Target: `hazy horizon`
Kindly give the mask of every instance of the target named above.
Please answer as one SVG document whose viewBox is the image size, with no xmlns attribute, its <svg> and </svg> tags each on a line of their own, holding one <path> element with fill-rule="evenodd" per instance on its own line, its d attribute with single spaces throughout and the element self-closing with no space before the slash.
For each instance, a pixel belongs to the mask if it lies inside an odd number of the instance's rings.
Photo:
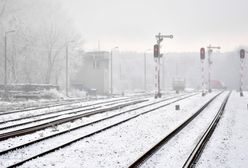
<svg viewBox="0 0 248 168">
<path fill-rule="evenodd" d="M 69 1 L 62 1 L 69 17 L 73 20 L 75 26 L 82 36 L 85 41 L 85 48 L 90 50 L 98 48 L 98 42 L 103 50 L 108 50 L 116 46 L 123 50 L 139 51 L 140 52 L 152 47 L 155 42 L 155 35 L 160 32 L 163 34 L 173 34 L 175 39 L 165 39 L 163 43 L 163 50 L 167 52 L 198 52 L 200 47 L 205 47 L 210 44 L 214 45 L 218 45 L 222 47 L 222 51 L 231 51 L 247 43 L 247 35 L 248 23 L 245 21 L 248 16 L 248 12 L 246 8 L 248 2 L 244 0 L 233 0 L 227 1 L 221 0 L 217 1 L 211 0 L 203 0 L 199 1 L 195 0 L 182 1 L 158 0 L 138 0 L 134 1 L 128 0 L 123 1 L 119 0 L 107 0 L 103 1 L 95 0 L 73 0 Z"/>
</svg>

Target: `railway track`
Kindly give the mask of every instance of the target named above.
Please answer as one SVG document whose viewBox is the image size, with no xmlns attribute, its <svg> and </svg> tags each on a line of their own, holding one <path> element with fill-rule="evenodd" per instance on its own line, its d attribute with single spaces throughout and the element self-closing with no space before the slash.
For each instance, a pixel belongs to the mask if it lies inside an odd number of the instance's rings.
<svg viewBox="0 0 248 168">
<path fill-rule="evenodd" d="M 117 104 L 125 103 L 134 101 L 139 100 L 139 98 L 135 98 L 131 99 L 132 98 L 128 99 L 124 99 L 109 101 L 102 102 L 96 103 L 89 105 L 84 105 L 84 106 L 67 109 L 50 112 L 46 113 L 38 114 L 30 116 L 23 118 L 12 119 L 2 122 L 0 122 L 0 130 L 8 129 L 11 128 L 25 125 L 36 122 L 44 121 L 50 119 L 56 118 L 67 115 L 75 114 L 87 111 L 94 110 L 98 109 L 104 106 L 109 106 Z"/>
<path fill-rule="evenodd" d="M 136 99 L 138 104 L 140 99 L 141 100 L 146 99 L 144 98 L 126 98 L 124 99 L 112 100 L 101 102 L 95 103 L 88 105 L 83 106 L 79 108 L 78 107 L 76 108 L 61 110 L 54 112 L 36 115 L 24 118 L 13 119 L 8 121 L 2 122 L 0 122 L 0 131 L 3 130 L 2 133 L 6 132 L 6 129 L 10 129 L 12 128 L 24 126 L 30 124 L 38 123 L 39 122 L 43 122 L 47 120 L 53 124 L 57 125 L 56 120 L 57 119 L 62 117 L 67 118 L 71 117 L 69 116 L 69 115 L 76 116 L 74 115 L 81 116 L 80 112 L 86 115 L 82 117 L 87 117 L 95 114 L 104 112 L 104 109 L 101 109 L 101 107 L 107 107 L 113 105 L 116 107 L 106 108 L 106 110 L 111 110 L 125 107 L 133 103 Z M 1 132 L 0 134 L 0 141 L 1 139 Z M 59 113 L 64 113 L 62 114 L 57 114 Z M 55 114 L 53 115 L 51 117 L 51 114 Z M 42 118 L 38 118 L 41 117 L 42 115 Z"/>
<path fill-rule="evenodd" d="M 38 107 L 34 108 L 29 108 L 17 110 L 12 111 L 2 112 L 1 111 L 0 116 L 12 114 L 14 114 L 28 112 L 38 110 L 44 110 L 48 109 L 51 110 L 51 108 L 59 107 L 66 108 L 68 110 L 76 108 L 76 107 L 69 107 L 73 105 L 77 106 L 77 108 L 83 107 L 82 106 L 81 104 L 86 102 L 88 101 L 78 101 L 76 102 L 63 103 L 55 104 L 56 105 L 52 104 L 47 106 Z M 113 100 L 108 100 L 104 102 L 118 101 L 121 100 L 129 99 L 131 98 L 120 98 Z M 99 103 L 93 103 L 90 105 L 94 105 Z M 58 112 L 60 110 L 54 110 Z M 70 106 L 68 107 L 63 107 L 65 106 Z M 89 105 L 84 105 L 87 106 L 91 106 Z M 101 103 L 103 102 L 98 102 Z"/>
<path fill-rule="evenodd" d="M 68 105 L 71 105 L 84 102 L 88 102 L 95 101 L 95 99 L 85 100 L 87 99 L 74 99 L 72 100 L 58 100 L 46 102 L 42 102 L 41 104 L 33 106 L 18 107 L 18 106 L 13 108 L 7 109 L 0 109 L 0 115 L 13 114 L 11 113 L 25 112 L 29 111 L 38 110 L 46 109 L 56 107 Z M 132 96 L 128 96 L 125 98 L 132 98 L 134 97 L 139 98 L 137 97 L 151 96 L 151 94 L 140 94 L 142 95 Z M 118 98 L 118 97 L 114 99 L 124 99 L 122 98 Z M 99 100 L 101 100 L 100 98 Z"/>
<path fill-rule="evenodd" d="M 141 100 L 133 101 L 114 106 L 101 109 L 98 109 L 87 112 L 80 114 L 73 115 L 68 117 L 68 116 L 50 121 L 45 122 L 40 124 L 40 123 L 34 126 L 29 126 L 25 128 L 7 132 L 5 133 L 0 134 L 0 141 L 17 136 L 29 134 L 43 129 L 68 122 L 71 122 L 77 119 L 79 119 L 83 117 L 88 117 L 97 114 L 103 113 L 109 111 L 115 110 L 126 107 L 132 105 L 140 103 L 149 100 L 147 99 L 143 100 Z"/>
<path fill-rule="evenodd" d="M 211 136 L 216 128 L 223 114 L 227 103 L 231 93 L 231 91 L 222 103 L 221 106 L 218 111 L 218 112 L 207 129 L 202 136 L 195 147 L 190 155 L 186 161 L 183 166 L 183 168 L 194 168 L 202 153 L 207 143 L 211 137 Z"/>
<path fill-rule="evenodd" d="M 160 149 L 180 132 L 200 114 L 220 95 L 223 93 L 221 91 L 221 93 L 217 95 L 211 99 L 198 110 L 189 118 L 182 123 L 172 131 L 160 141 L 143 154 L 128 167 L 130 168 L 135 168 L 140 167 L 150 158 L 157 153 Z M 225 105 L 230 95 L 230 92 L 226 97 L 217 115 L 219 116 L 220 111 L 222 111 L 223 112 Z M 198 158 L 196 157 L 192 157 L 193 155 L 192 156 L 188 158 Z M 190 163 L 194 163 L 194 161 L 192 162 L 188 162 Z M 189 164 L 190 166 L 191 168 L 192 164 Z M 189 161 L 192 159 L 188 159 Z M 187 167 L 188 163 L 187 165 L 184 165 Z"/>
<path fill-rule="evenodd" d="M 149 109 L 139 113 L 140 114 L 133 114 L 132 116 L 125 119 L 117 122 L 115 123 L 99 129 L 86 135 L 80 136 L 68 142 L 62 144 L 53 148 L 42 152 L 34 156 L 32 156 L 16 163 L 12 165 L 7 166 L 10 167 L 16 167 L 21 165 L 30 160 L 43 156 L 47 154 L 55 151 L 61 148 L 71 145 L 71 144 L 83 139 L 100 133 L 104 131 L 117 126 L 121 124 L 136 118 L 142 115 L 153 112 L 154 111 L 162 108 L 176 102 L 186 99 L 195 95 L 196 94 L 190 94 L 192 95 L 182 97 L 175 100 L 169 101 L 171 102 L 166 102 L 168 100 L 173 98 L 171 98 L 152 103 L 142 106 L 131 109 L 117 114 L 111 115 L 113 116 L 106 117 L 102 119 L 94 121 L 76 128 L 69 130 L 71 131 L 84 127 L 101 122 L 108 119 L 113 118 L 120 115 L 144 108 L 158 103 L 162 103 L 162 104 L 155 107 L 151 109 Z M 41 141 L 67 133 L 68 133 L 68 131 L 64 131 L 64 132 L 41 139 L 37 141 L 30 142 L 30 143 L 19 146 L 16 148 L 9 149 L 8 151 L 4 151 L 0 153 L 2 155 L 17 149 L 21 148 L 26 147 L 29 145 L 34 144 Z M 162 102 L 166 101 L 163 104 Z"/>
<path fill-rule="evenodd" d="M 70 131 L 71 131 L 88 126 L 92 124 L 95 124 L 112 118 L 128 113 L 132 111 L 137 110 L 153 105 L 158 104 L 162 102 L 167 101 L 178 97 L 172 97 L 160 101 L 154 102 L 148 104 L 142 105 L 141 106 L 130 109 L 123 112 L 118 113 L 113 115 L 96 120 L 92 122 L 87 123 L 77 127 L 70 129 Z M 8 149 L 0 152 L 0 155 L 4 154 L 11 151 L 15 150 L 19 148 L 25 147 L 25 146 L 33 144 L 41 141 L 44 140 L 60 135 L 65 134 L 63 133 L 68 133 L 68 130 L 66 130 L 52 135 L 50 136 L 45 137 L 41 139 L 36 140 L 23 145 L 18 146 L 13 148 Z M 188 97 L 195 96 L 193 95 L 189 95 L 191 96 L 186 96 Z"/>
</svg>

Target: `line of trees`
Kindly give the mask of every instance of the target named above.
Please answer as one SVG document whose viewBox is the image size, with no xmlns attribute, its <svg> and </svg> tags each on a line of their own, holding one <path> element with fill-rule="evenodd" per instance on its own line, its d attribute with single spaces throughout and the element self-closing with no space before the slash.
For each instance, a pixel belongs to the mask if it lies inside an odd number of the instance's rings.
<svg viewBox="0 0 248 168">
<path fill-rule="evenodd" d="M 7 44 L 8 83 L 38 83 L 53 84 L 64 83 L 65 55 L 65 51 L 66 47 L 70 41 L 74 41 L 75 43 L 69 45 L 72 47 L 81 46 L 82 42 L 81 38 L 74 29 L 72 21 L 67 17 L 61 5 L 58 0 L 4 0 L 0 0 L 0 80 L 3 84 L 4 74 L 4 40 L 5 32 L 12 30 L 16 31 L 13 33 L 8 33 L 7 38 Z M 77 55 L 74 54 L 74 58 L 77 59 Z"/>
</svg>

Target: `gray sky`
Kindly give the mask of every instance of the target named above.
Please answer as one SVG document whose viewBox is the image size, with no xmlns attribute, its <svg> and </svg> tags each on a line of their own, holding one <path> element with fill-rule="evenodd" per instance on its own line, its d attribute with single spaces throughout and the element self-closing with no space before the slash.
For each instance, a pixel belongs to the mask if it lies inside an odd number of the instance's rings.
<svg viewBox="0 0 248 168">
<path fill-rule="evenodd" d="M 223 51 L 230 51 L 241 45 L 246 45 L 248 42 L 248 0 L 64 0 L 65 7 L 68 11 L 68 15 L 74 20 L 75 25 L 85 40 L 85 49 L 88 50 L 96 49 L 99 41 L 102 49 L 108 50 L 118 45 L 121 50 L 143 51 L 152 47 L 155 42 L 155 35 L 159 32 L 166 34 L 172 34 L 176 37 L 173 39 L 166 39 L 163 43 L 163 51 L 170 52 L 199 51 L 200 47 L 210 44 L 215 45 L 220 45 Z"/>
</svg>

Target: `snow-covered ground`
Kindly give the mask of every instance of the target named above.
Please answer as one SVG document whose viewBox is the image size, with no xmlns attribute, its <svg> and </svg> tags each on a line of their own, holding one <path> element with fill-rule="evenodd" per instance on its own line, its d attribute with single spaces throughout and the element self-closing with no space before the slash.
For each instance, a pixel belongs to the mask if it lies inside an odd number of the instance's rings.
<svg viewBox="0 0 248 168">
<path fill-rule="evenodd" d="M 55 137 L 55 138 L 44 141 L 41 142 L 31 146 L 28 148 L 24 148 L 20 150 L 12 152 L 10 156 L 6 155 L 2 156 L 0 160 L 5 160 L 4 165 L 8 165 L 8 163 L 13 163 L 13 160 L 18 161 L 33 155 L 41 152 L 42 151 L 49 149 L 57 145 L 63 144 L 64 143 L 68 141 L 87 134 L 100 129 L 109 125 L 115 123 L 131 116 L 138 114 L 136 113 L 131 112 L 133 113 L 128 113 L 117 117 L 107 121 L 102 122 L 98 124 L 91 125 L 85 128 L 83 128 L 73 131 L 68 132 L 62 136 Z M 121 109 L 102 114 L 95 115 L 94 117 L 80 119 L 72 123 L 68 123 L 57 126 L 55 132 L 53 128 L 49 128 L 43 131 L 40 131 L 33 134 L 15 138 L 9 139 L 0 143 L 0 147 L 4 150 L 12 147 L 18 145 L 29 142 L 29 141 L 41 138 L 45 136 L 51 135 L 65 130 L 69 130 L 72 128 L 89 123 L 90 122 L 106 117 L 113 115 L 111 114 L 121 113 L 124 111 L 141 106 L 147 104 L 147 102 L 136 105 L 131 106 Z M 150 109 L 154 107 L 158 106 L 162 103 L 158 103 L 160 104 L 157 104 L 152 107 L 146 107 L 146 109 Z M 148 102 L 150 103 L 158 101 L 158 100 L 152 99 Z M 16 156 L 13 158 L 9 157 L 11 156 Z M 173 101 L 173 99 L 169 101 L 167 102 Z"/>
<path fill-rule="evenodd" d="M 220 121 L 218 126 L 213 134 L 204 151 L 199 161 L 198 160 L 197 168 L 248 168 L 248 92 L 244 92 L 244 97 L 240 97 L 238 92 L 234 91 L 231 95 L 225 110 L 223 116 Z"/>
<path fill-rule="evenodd" d="M 103 118 L 109 117 L 116 114 L 121 113 L 124 111 L 128 110 L 131 108 L 135 108 L 140 106 L 144 104 L 143 102 L 142 104 L 136 105 L 134 105 L 130 107 L 126 107 L 121 109 L 110 111 L 106 113 L 102 113 L 94 115 L 90 117 L 83 117 L 73 122 L 69 122 L 62 124 L 49 128 L 30 134 L 18 137 L 5 140 L 0 142 L 0 148 L 1 150 L 5 150 L 12 147 L 27 143 L 33 140 L 39 139 L 44 137 L 47 136 L 51 135 L 64 131 L 68 131 L 68 133 L 71 133 L 70 130 L 76 127 L 87 124 L 88 123 L 99 120 Z M 118 118 L 122 119 L 123 116 Z"/>
<path fill-rule="evenodd" d="M 49 167 L 64 168 L 82 168 L 109 167 L 118 168 L 127 167 L 141 155 L 158 142 L 199 109 L 204 103 L 218 93 L 214 92 L 203 97 L 200 94 L 162 108 L 138 117 L 127 122 L 102 132 L 81 140 L 57 151 L 28 162 L 19 167 L 30 168 L 36 167 L 41 168 Z M 230 97 L 223 116 L 219 124 L 206 147 L 196 167 L 211 167 L 215 168 L 230 167 L 247 167 L 248 149 L 248 105 L 247 107 L 248 97 L 245 91 L 245 97 L 240 97 L 238 92 L 233 92 Z M 180 133 L 169 141 L 165 146 L 149 159 L 142 167 L 181 167 L 191 152 L 193 146 L 197 143 L 203 132 L 213 118 L 228 92 L 225 92 L 214 101 Z M 88 134 L 128 118 L 136 115 L 163 104 L 162 102 L 155 105 L 121 115 L 117 117 L 113 118 L 75 130 L 29 146 L 0 156 L 0 166 L 5 167 L 19 161 L 57 146 L 69 141 Z M 32 134 L 10 139 L 0 142 L 1 151 L 24 143 L 30 141 L 44 137 L 82 125 L 106 117 L 159 100 L 151 99 L 149 101 L 107 113 L 97 115 L 70 123 L 61 124 L 55 128 L 49 128 L 36 132 Z M 180 105 L 180 111 L 175 110 L 175 105 Z M 167 102 L 172 102 L 172 99 Z"/>
<path fill-rule="evenodd" d="M 218 111 L 220 107 L 222 102 L 225 98 L 227 95 L 227 93 L 224 93 L 218 97 L 214 101 L 213 103 L 212 103 L 205 109 L 191 122 L 181 131 L 167 143 L 158 151 L 142 165 L 142 168 L 169 168 L 173 167 L 177 168 L 183 167 L 183 165 L 187 159 L 187 158 L 193 150 L 195 146 L 198 142 L 202 135 L 214 118 Z"/>
<path fill-rule="evenodd" d="M 177 103 L 176 104 L 180 104 L 182 110 L 178 111 L 175 110 L 175 104 L 165 107 L 137 118 L 118 126 L 86 139 L 80 141 L 60 150 L 29 162 L 23 165 L 22 167 L 61 167 L 59 168 L 68 167 L 85 167 L 89 168 L 94 167 L 126 167 L 151 146 L 162 138 L 165 134 L 169 132 L 177 125 L 183 121 L 192 114 L 208 100 L 217 93 L 214 93 L 205 97 L 195 96 Z"/>
<path fill-rule="evenodd" d="M 13 102 L 1 101 L 0 99 L 0 111 L 2 112 L 8 110 L 8 111 L 11 110 L 21 109 L 33 107 L 39 107 L 43 105 L 47 105 L 47 104 L 59 102 L 59 100 L 46 100 L 43 99 L 39 100 L 31 100 L 21 101 Z"/>
<path fill-rule="evenodd" d="M 29 99 L 31 100 L 13 101 L 1 101 L 0 99 L 0 112 L 16 110 L 30 108 L 36 108 L 49 105 L 52 105 L 64 103 L 66 104 L 67 103 L 79 101 L 87 101 L 87 99 L 83 98 L 70 98 L 66 99 L 50 99 L 52 100 L 46 99 L 41 99 L 35 100 Z"/>
</svg>

